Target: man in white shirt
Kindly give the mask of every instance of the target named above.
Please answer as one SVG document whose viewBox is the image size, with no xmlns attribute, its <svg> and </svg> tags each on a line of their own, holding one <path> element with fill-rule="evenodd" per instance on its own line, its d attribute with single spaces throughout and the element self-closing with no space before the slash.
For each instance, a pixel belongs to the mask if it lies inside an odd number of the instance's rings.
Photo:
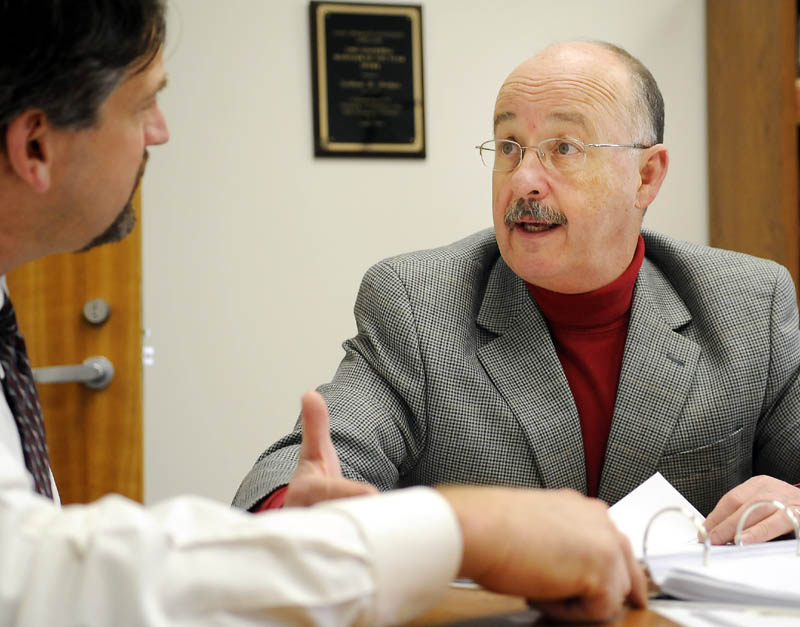
<svg viewBox="0 0 800 627">
<path fill-rule="evenodd" d="M 4 369 L 0 419 L 0 624 L 48 625 L 275 624 L 390 624 L 404 621 L 431 604 L 456 574 L 471 577 L 486 587 L 535 599 L 545 611 L 569 619 L 614 617 L 626 603 L 645 604 L 643 577 L 626 541 L 610 522 L 604 505 L 571 492 L 455 487 L 436 490 L 422 487 L 254 516 L 194 497 L 181 497 L 147 509 L 116 495 L 88 505 L 60 507 L 44 447 L 31 446 L 29 438 L 42 436 L 35 390 L 28 399 L 7 380 L 19 375 Z M 55 0 L 0 0 L 0 276 L 46 254 L 82 249 L 124 237 L 135 223 L 129 200 L 143 170 L 147 146 L 165 143 L 170 135 L 156 97 L 166 83 L 162 53 L 165 29 L 163 0 L 83 0 L 78 4 Z M 335 477 L 325 410 L 313 392 L 303 399 L 308 427 L 300 476 L 313 500 L 369 494 L 373 489 Z M 13 321 L 8 295 L 2 294 L 3 311 Z M 24 345 L 16 357 L 28 368 Z M 326 493 L 313 493 L 314 485 L 325 486 Z"/>
</svg>

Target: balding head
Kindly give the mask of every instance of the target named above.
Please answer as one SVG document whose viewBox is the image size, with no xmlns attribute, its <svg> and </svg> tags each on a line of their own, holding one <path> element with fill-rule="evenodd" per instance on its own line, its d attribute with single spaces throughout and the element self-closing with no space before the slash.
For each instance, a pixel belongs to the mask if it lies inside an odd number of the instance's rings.
<svg viewBox="0 0 800 627">
<path fill-rule="evenodd" d="M 554 77 L 562 76 L 567 80 L 583 80 L 588 87 L 596 89 L 601 100 L 613 101 L 618 108 L 618 116 L 624 119 L 630 132 L 629 141 L 649 145 L 663 142 L 664 122 L 664 105 L 662 96 L 657 84 L 649 70 L 637 59 L 620 47 L 609 42 L 568 42 L 551 45 L 521 64 L 508 76 L 498 96 L 498 101 L 507 85 L 522 82 L 538 83 Z"/>
</svg>

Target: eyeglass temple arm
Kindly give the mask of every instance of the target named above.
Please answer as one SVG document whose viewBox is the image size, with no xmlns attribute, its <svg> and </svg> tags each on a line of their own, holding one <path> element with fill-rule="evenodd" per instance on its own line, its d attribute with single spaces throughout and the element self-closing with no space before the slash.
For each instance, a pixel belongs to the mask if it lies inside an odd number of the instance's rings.
<svg viewBox="0 0 800 627">
<path fill-rule="evenodd" d="M 591 147 L 624 147 L 629 148 L 644 149 L 651 148 L 652 146 L 636 143 L 638 144 L 621 144 L 599 143 L 588 143 L 584 146 Z"/>
</svg>

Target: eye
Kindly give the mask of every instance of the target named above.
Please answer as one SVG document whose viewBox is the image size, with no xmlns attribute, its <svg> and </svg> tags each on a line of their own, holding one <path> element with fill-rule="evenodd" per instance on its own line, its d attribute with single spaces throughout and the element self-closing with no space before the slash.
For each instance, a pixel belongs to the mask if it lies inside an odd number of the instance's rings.
<svg viewBox="0 0 800 627">
<path fill-rule="evenodd" d="M 558 139 L 554 140 L 553 149 L 554 153 L 560 156 L 571 156 L 579 154 L 583 151 L 574 143 L 564 139 Z"/>
<path fill-rule="evenodd" d="M 509 157 L 516 156 L 519 152 L 519 146 L 515 142 L 508 140 L 498 140 L 497 143 L 499 152 L 505 157 Z"/>
</svg>

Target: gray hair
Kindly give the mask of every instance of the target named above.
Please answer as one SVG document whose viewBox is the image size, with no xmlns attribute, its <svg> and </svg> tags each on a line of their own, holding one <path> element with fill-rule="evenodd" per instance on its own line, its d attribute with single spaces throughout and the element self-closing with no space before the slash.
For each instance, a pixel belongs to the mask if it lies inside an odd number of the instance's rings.
<svg viewBox="0 0 800 627">
<path fill-rule="evenodd" d="M 628 71 L 631 78 L 633 88 L 630 100 L 630 113 L 640 137 L 631 139 L 646 145 L 651 145 L 663 142 L 664 128 L 664 100 L 657 83 L 652 74 L 641 61 L 619 46 L 603 41 L 592 41 L 591 43 L 607 50 L 616 56 Z"/>
</svg>

